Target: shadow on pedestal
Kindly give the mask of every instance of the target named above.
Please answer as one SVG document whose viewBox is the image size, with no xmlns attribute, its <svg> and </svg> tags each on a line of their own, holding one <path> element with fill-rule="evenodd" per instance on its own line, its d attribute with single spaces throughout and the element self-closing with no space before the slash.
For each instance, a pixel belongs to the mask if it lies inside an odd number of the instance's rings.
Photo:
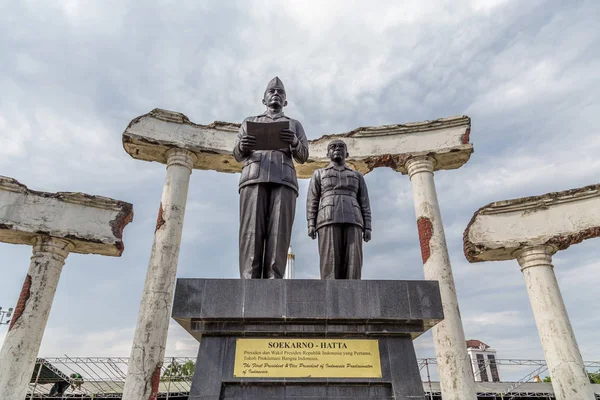
<svg viewBox="0 0 600 400">
<path fill-rule="evenodd" d="M 177 283 L 172 317 L 201 342 L 189 400 L 253 400 L 276 399 L 312 400 L 321 399 L 351 400 L 374 399 L 424 399 L 424 394 L 412 340 L 443 319 L 442 307 L 438 284 L 434 281 L 308 280 L 241 280 L 179 279 Z M 234 373 L 236 339 L 339 339 L 349 344 L 354 339 L 369 339 L 378 341 L 381 377 L 359 378 L 334 378 L 328 377 L 310 378 L 236 377 Z"/>
</svg>

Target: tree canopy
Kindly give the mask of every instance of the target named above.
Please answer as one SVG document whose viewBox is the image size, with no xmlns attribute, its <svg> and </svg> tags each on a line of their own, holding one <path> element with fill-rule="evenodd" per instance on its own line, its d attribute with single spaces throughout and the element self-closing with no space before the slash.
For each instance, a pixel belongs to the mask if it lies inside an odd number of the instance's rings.
<svg viewBox="0 0 600 400">
<path fill-rule="evenodd" d="M 195 361 L 189 360 L 182 364 L 178 363 L 175 361 L 168 365 L 162 375 L 161 380 L 182 381 L 191 379 L 194 373 L 195 369 Z"/>
<path fill-rule="evenodd" d="M 596 384 L 600 384 L 600 371 L 596 372 L 588 372 L 588 376 L 590 381 L 590 383 Z M 543 380 L 543 382 L 551 382 L 551 378 L 550 376 L 546 376 Z"/>
</svg>

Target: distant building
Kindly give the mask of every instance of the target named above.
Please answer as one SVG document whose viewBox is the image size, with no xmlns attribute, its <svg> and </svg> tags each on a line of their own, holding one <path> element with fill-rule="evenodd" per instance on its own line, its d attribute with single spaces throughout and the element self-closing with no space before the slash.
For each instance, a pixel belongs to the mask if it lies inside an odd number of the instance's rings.
<svg viewBox="0 0 600 400">
<path fill-rule="evenodd" d="M 288 250 L 287 261 L 286 269 L 284 275 L 284 279 L 293 279 L 294 277 L 295 256 L 292 249 L 291 244 Z"/>
<path fill-rule="evenodd" d="M 496 361 L 496 350 L 491 348 L 490 346 L 478 340 L 466 340 L 467 347 L 467 351 L 471 361 L 475 381 L 480 382 L 500 382 L 498 367 Z"/>
</svg>

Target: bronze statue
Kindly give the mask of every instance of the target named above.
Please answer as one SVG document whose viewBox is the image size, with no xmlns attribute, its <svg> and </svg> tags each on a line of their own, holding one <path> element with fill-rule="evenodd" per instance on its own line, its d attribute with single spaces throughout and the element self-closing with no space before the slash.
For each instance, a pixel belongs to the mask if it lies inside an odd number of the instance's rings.
<svg viewBox="0 0 600 400">
<path fill-rule="evenodd" d="M 318 234 L 321 279 L 360 279 L 363 259 L 362 248 L 362 240 L 368 242 L 371 238 L 371 213 L 367 188 L 362 174 L 348 167 L 345 162 L 349 154 L 345 143 L 340 140 L 334 140 L 328 144 L 328 156 L 331 161 L 329 166 L 315 171 L 310 181 L 307 202 L 308 235 L 314 240 Z"/>
<path fill-rule="evenodd" d="M 233 152 L 235 159 L 244 163 L 239 183 L 240 203 L 239 254 L 240 277 L 244 279 L 282 279 L 285 271 L 298 191 L 297 177 L 292 157 L 299 163 L 304 163 L 308 157 L 308 142 L 303 128 L 300 122 L 284 115 L 283 109 L 287 104 L 285 88 L 281 80 L 276 76 L 267 85 L 262 101 L 267 110 L 262 114 L 245 119 L 240 128 Z M 279 138 L 287 147 L 274 150 L 261 150 L 256 148 L 257 138 L 248 134 L 247 122 L 271 123 L 289 121 L 289 129 L 282 129 L 279 134 Z"/>
</svg>

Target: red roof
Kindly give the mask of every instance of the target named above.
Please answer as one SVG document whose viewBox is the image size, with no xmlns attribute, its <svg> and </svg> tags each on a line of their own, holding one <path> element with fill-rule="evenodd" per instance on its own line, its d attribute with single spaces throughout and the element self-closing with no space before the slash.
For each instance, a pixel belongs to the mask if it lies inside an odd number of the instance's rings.
<svg viewBox="0 0 600 400">
<path fill-rule="evenodd" d="M 479 348 L 484 347 L 482 348 L 486 349 L 490 348 L 490 346 L 478 340 L 472 340 L 467 340 L 466 342 L 467 348 Z"/>
</svg>

